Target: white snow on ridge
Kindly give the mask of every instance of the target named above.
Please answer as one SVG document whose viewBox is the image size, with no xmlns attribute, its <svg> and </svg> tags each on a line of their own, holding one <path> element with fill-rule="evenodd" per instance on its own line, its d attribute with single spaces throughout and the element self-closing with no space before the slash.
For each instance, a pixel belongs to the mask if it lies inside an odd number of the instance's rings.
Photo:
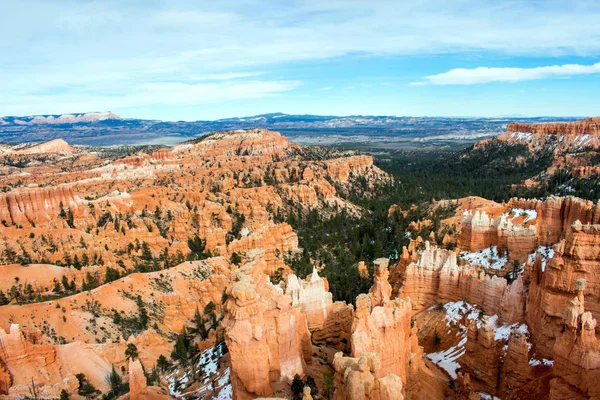
<svg viewBox="0 0 600 400">
<path fill-rule="evenodd" d="M 531 263 L 535 262 L 536 254 L 539 253 L 541 257 L 541 266 L 542 272 L 544 272 L 548 260 L 554 257 L 555 252 L 552 246 L 539 246 L 537 250 L 529 255 L 528 260 Z"/>
<path fill-rule="evenodd" d="M 525 132 L 513 132 L 510 137 L 512 139 L 523 140 L 527 140 L 531 138 L 532 134 L 533 133 Z"/>
<path fill-rule="evenodd" d="M 482 400 L 501 400 L 500 398 L 489 394 L 484 392 L 476 392 L 477 396 L 478 394 Z"/>
<path fill-rule="evenodd" d="M 529 365 L 532 366 L 544 365 L 549 366 L 554 366 L 554 362 L 553 360 L 543 359 L 533 359 L 529 360 Z"/>
<path fill-rule="evenodd" d="M 576 144 L 577 147 L 580 148 L 587 144 L 591 139 L 592 138 L 591 135 L 587 134 L 582 134 L 584 135 L 577 135 L 578 142 Z"/>
<path fill-rule="evenodd" d="M 477 328 L 481 327 L 485 319 L 488 319 L 490 325 L 494 331 L 494 340 L 504 342 L 504 352 L 508 347 L 507 343 L 513 332 L 518 332 L 525 336 L 529 340 L 529 334 L 528 325 L 516 323 L 510 324 L 504 324 L 499 321 L 499 315 L 485 316 L 476 305 L 472 305 L 464 301 L 457 301 L 455 302 L 449 302 L 443 305 L 445 313 L 443 318 L 448 328 L 453 327 L 458 327 L 458 343 L 445 350 L 425 354 L 426 357 L 439 367 L 443 369 L 455 380 L 457 376 L 457 371 L 461 368 L 458 359 L 466 352 L 467 332 L 468 330 L 466 326 L 469 320 L 476 320 Z M 540 360 L 532 359 L 528 362 L 533 366 L 542 364 L 553 366 L 553 361 L 544 359 Z M 529 351 L 533 345 L 527 340 Z M 431 306 L 428 310 L 433 311 L 437 306 Z M 448 330 L 448 335 L 451 331 L 452 330 Z"/>
<path fill-rule="evenodd" d="M 170 394 L 177 398 L 199 398 L 199 394 L 213 393 L 218 392 L 217 400 L 228 400 L 232 399 L 232 391 L 230 379 L 230 367 L 224 368 L 218 378 L 214 379 L 219 373 L 219 360 L 223 357 L 225 349 L 224 344 L 218 344 L 214 346 L 206 349 L 201 353 L 197 362 L 193 365 L 186 368 L 180 367 L 176 369 L 168 375 L 166 377 Z M 202 375 L 197 382 L 197 376 L 200 371 Z M 195 386 L 195 383 L 201 383 L 200 387 Z M 185 391 L 188 387 L 196 389 Z"/>
<path fill-rule="evenodd" d="M 509 217 L 509 215 L 514 215 L 512 216 L 511 220 L 516 218 L 519 216 L 523 215 L 524 219 L 523 223 L 525 223 L 536 219 L 537 217 L 537 213 L 535 210 L 531 209 L 511 208 L 509 212 L 502 214 L 502 217 Z"/>
<path fill-rule="evenodd" d="M 464 316 L 468 311 L 467 320 L 477 319 L 481 311 L 474 306 L 466 302 L 462 301 L 458 301 L 456 302 L 448 302 L 443 306 L 446 311 L 444 318 L 447 322 L 447 326 L 455 325 L 462 321 Z"/>
<path fill-rule="evenodd" d="M 528 335 L 528 327 L 526 324 L 522 324 L 516 323 L 508 325 L 509 324 L 500 324 L 498 320 L 500 319 L 497 315 L 492 315 L 494 316 L 489 317 L 489 321 L 494 330 L 494 339 L 497 341 L 507 341 L 514 329 L 525 335 Z"/>
<path fill-rule="evenodd" d="M 493 246 L 488 248 L 474 252 L 470 252 L 464 251 L 459 254 L 459 257 L 465 260 L 468 264 L 475 265 L 479 265 L 485 268 L 497 270 L 501 269 L 508 261 L 506 255 L 501 257 L 498 253 L 497 246 Z"/>
<path fill-rule="evenodd" d="M 444 351 L 433 353 L 429 353 L 424 355 L 429 359 L 435 364 L 446 371 L 453 379 L 457 379 L 457 371 L 461 366 L 456 360 L 464 354 L 466 350 L 465 347 L 467 339 L 466 334 L 455 347 L 454 345 L 448 349 Z"/>
</svg>

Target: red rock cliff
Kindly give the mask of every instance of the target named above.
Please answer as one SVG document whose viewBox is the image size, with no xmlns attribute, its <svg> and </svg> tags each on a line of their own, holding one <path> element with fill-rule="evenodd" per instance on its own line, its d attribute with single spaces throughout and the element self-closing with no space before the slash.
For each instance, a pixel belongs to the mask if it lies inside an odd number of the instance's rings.
<svg viewBox="0 0 600 400">
<path fill-rule="evenodd" d="M 592 134 L 596 135 L 600 134 L 600 116 L 579 121 L 571 122 L 540 123 L 538 124 L 529 124 L 514 122 L 508 124 L 507 128 L 507 132 L 522 132 L 540 134 Z"/>
</svg>

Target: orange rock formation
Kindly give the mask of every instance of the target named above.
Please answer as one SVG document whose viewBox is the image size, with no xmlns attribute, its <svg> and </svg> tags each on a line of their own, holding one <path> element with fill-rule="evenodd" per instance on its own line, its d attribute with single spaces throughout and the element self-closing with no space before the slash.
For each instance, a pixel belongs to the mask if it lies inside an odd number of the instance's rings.
<svg viewBox="0 0 600 400">
<path fill-rule="evenodd" d="M 225 338 L 231 359 L 231 378 L 235 399 L 249 399 L 258 396 L 270 396 L 272 392 L 271 383 L 282 380 L 290 383 L 295 374 L 305 375 L 306 363 L 311 361 L 310 335 L 307 324 L 307 318 L 299 309 L 292 307 L 292 298 L 270 283 L 268 276 L 263 274 L 264 266 L 260 266 L 260 260 L 253 260 L 235 273 L 236 281 L 228 292 L 229 299 L 225 306 L 225 318 L 222 324 L 225 330 Z"/>
<path fill-rule="evenodd" d="M 591 312 L 585 310 L 584 290 L 586 286 L 586 280 L 582 278 L 576 281 L 575 286 L 577 294 L 569 303 L 563 314 L 564 330 L 556 340 L 553 350 L 553 354 L 555 361 L 555 376 L 550 385 L 550 399 L 581 398 L 591 399 L 600 397 L 600 388 L 597 384 L 600 377 L 600 347 L 596 335 L 596 329 L 597 323 Z"/>
</svg>

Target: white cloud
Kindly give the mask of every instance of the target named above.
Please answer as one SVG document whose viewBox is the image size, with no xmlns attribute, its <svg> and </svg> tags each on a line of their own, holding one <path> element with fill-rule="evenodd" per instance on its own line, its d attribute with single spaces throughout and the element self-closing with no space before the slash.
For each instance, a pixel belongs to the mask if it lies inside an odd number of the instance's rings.
<svg viewBox="0 0 600 400">
<path fill-rule="evenodd" d="M 529 68 L 496 67 L 492 68 L 486 67 L 479 67 L 471 69 L 457 68 L 444 73 L 424 77 L 422 81 L 412 82 L 411 85 L 467 85 L 482 84 L 494 82 L 515 82 L 535 80 L 560 77 L 569 77 L 579 75 L 587 75 L 600 73 L 600 62 L 592 65 L 569 64 Z"/>
<path fill-rule="evenodd" d="M 91 94 L 86 91 L 74 91 L 52 95 L 24 95 L 20 103 L 11 103 L 0 97 L 0 109 L 8 110 L 7 115 L 27 115 L 38 114 L 40 109 L 49 114 L 59 114 L 67 110 L 71 112 L 84 112 L 92 110 L 104 110 L 135 107 L 145 107 L 157 105 L 168 106 L 185 106 L 220 103 L 235 100 L 253 99 L 274 96 L 293 89 L 300 85 L 300 81 L 249 81 L 242 82 L 180 83 L 172 82 L 143 84 L 129 90 L 124 94 L 112 94 L 98 90 Z"/>
</svg>

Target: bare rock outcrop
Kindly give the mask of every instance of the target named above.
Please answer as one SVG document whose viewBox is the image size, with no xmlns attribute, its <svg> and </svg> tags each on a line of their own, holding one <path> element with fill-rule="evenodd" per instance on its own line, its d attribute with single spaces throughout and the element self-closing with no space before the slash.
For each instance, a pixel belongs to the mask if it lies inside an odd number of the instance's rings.
<svg viewBox="0 0 600 400">
<path fill-rule="evenodd" d="M 512 259 L 519 259 L 529 254 L 538 246 L 537 235 L 538 230 L 535 221 L 535 214 L 516 208 L 512 208 L 495 218 L 484 211 L 464 211 L 461 224 L 462 228 L 458 242 L 459 248 L 470 251 L 477 251 L 494 246 L 500 251 L 509 251 Z M 520 213 L 525 213 L 524 218 Z"/>
<path fill-rule="evenodd" d="M 579 279 L 576 283 L 577 294 L 569 303 L 564 312 L 563 318 L 564 324 L 564 331 L 557 339 L 553 348 L 553 354 L 555 362 L 555 376 L 550 385 L 550 399 L 563 399 L 567 398 L 580 399 L 591 399 L 600 398 L 600 388 L 598 384 L 600 377 L 600 345 L 596 336 L 596 320 L 589 311 L 585 311 L 584 294 L 586 283 L 584 279 Z"/>
<path fill-rule="evenodd" d="M 322 329 L 327 319 L 328 313 L 333 303 L 332 298 L 332 294 L 325 289 L 325 282 L 318 274 L 317 268 L 314 268 L 309 280 L 305 281 L 301 281 L 293 274 L 288 275 L 288 279 L 285 294 L 292 298 L 292 306 L 297 307 L 307 316 L 308 328 L 311 332 L 318 329 Z"/>
<path fill-rule="evenodd" d="M 475 251 L 496 245 L 498 242 L 498 233 L 497 222 L 484 211 L 477 211 L 473 213 L 466 211 L 463 213 L 461 234 L 459 240 L 459 246 L 465 249 Z"/>
<path fill-rule="evenodd" d="M 509 201 L 508 206 L 515 208 L 534 210 L 536 213 L 536 220 L 538 240 L 539 244 L 545 246 L 553 245 L 566 235 L 570 229 L 571 225 L 578 220 L 584 224 L 596 224 L 600 222 L 600 210 L 598 204 L 594 205 L 593 202 L 574 197 L 561 197 L 551 196 L 544 200 L 538 200 L 520 199 L 514 198 Z"/>
<path fill-rule="evenodd" d="M 379 377 L 389 373 L 399 376 L 405 384 L 411 374 L 415 374 L 421 366 L 423 351 L 419 345 L 415 327 L 411 327 L 412 308 L 409 299 L 401 299 L 389 300 L 378 306 L 372 306 L 370 296 L 362 294 L 357 297 L 356 304 L 355 320 L 353 328 L 351 356 L 358 357 L 365 353 L 379 353 L 380 367 Z"/>
<path fill-rule="evenodd" d="M 509 123 L 507 127 L 507 132 L 519 132 L 539 134 L 550 135 L 566 135 L 587 134 L 600 135 L 600 118 L 596 117 L 574 122 L 561 122 L 545 123 L 529 124 L 514 122 Z"/>
<path fill-rule="evenodd" d="M 30 226 L 56 219 L 60 212 L 61 204 L 65 212 L 68 208 L 75 209 L 81 207 L 84 202 L 73 189 L 72 187 L 62 186 L 52 188 L 38 188 L 8 192 L 0 195 L 0 220 L 5 222 L 8 225 L 15 225 Z"/>
<path fill-rule="evenodd" d="M 577 285 L 577 279 L 585 279 L 588 292 L 586 299 L 586 309 L 596 315 L 600 313 L 600 248 L 600 225 L 583 225 L 576 221 L 569 229 L 565 238 L 554 247 L 554 257 L 547 261 L 545 267 L 540 260 L 534 264 L 527 302 L 527 322 L 535 336 L 535 343 L 538 348 L 547 357 L 551 356 L 554 342 L 563 329 L 563 314 L 564 304 L 568 303 L 578 292 Z"/>
<path fill-rule="evenodd" d="M 502 366 L 500 380 L 499 384 L 501 396 L 510 398 L 517 390 L 525 386 L 532 378 L 532 372 L 529 363 L 529 345 L 526 336 L 518 330 L 513 330 L 509 339 L 506 352 Z"/>
<path fill-rule="evenodd" d="M 392 288 L 388 280 L 389 274 L 388 266 L 389 264 L 389 259 L 385 258 L 379 258 L 374 261 L 374 283 L 370 289 L 369 294 L 371 301 L 371 307 L 382 306 L 385 302 L 389 301 L 392 293 Z"/>
<path fill-rule="evenodd" d="M 465 354 L 461 358 L 461 368 L 463 372 L 467 372 L 472 378 L 482 382 L 486 387 L 493 388 L 497 387 L 500 368 L 500 361 L 498 355 L 500 349 L 499 344 L 495 339 L 495 331 L 491 325 L 487 315 L 479 327 L 474 319 L 469 322 Z"/>
<path fill-rule="evenodd" d="M 288 150 L 297 147 L 290 143 L 286 137 L 282 136 L 277 132 L 263 129 L 253 129 L 253 130 L 230 132 L 218 132 L 211 135 L 198 143 L 193 145 L 194 150 L 198 151 L 204 156 L 222 157 L 223 156 L 285 156 Z M 173 153 L 182 152 L 187 150 L 191 147 L 187 144 L 179 145 L 173 147 Z"/>
<path fill-rule="evenodd" d="M 338 352 L 335 356 L 333 363 L 335 371 L 335 385 L 334 400 L 404 400 L 402 380 L 398 376 L 388 372 L 382 377 L 379 355 L 375 353 L 365 353 L 358 357 L 344 357 L 342 352 Z"/>
<path fill-rule="evenodd" d="M 421 311 L 428 307 L 436 304 L 462 300 L 482 306 L 492 314 L 498 314 L 504 320 L 508 322 L 516 322 L 522 317 L 525 306 L 525 296 L 523 292 L 523 281 L 521 276 L 510 284 L 506 279 L 494 275 L 490 276 L 482 270 L 475 267 L 457 265 L 456 252 L 443 249 L 425 242 L 425 248 L 419 255 L 417 261 L 411 262 L 406 267 L 403 280 L 400 287 L 397 291 L 400 298 L 410 298 L 414 313 Z"/>
<path fill-rule="evenodd" d="M 228 292 L 229 299 L 225 305 L 225 317 L 222 323 L 225 331 L 225 337 L 231 360 L 231 378 L 235 399 L 248 399 L 257 396 L 268 396 L 272 394 L 271 383 L 282 380 L 289 383 L 295 374 L 305 376 L 306 362 L 311 362 L 310 335 L 307 324 L 307 318 L 298 308 L 292 307 L 292 298 L 284 294 L 279 287 L 273 286 L 254 261 L 247 264 L 236 272 L 236 281 Z"/>
<path fill-rule="evenodd" d="M 144 398 L 144 392 L 146 391 L 147 385 L 146 378 L 143 370 L 142 365 L 139 360 L 134 360 L 136 361 L 130 359 L 128 367 L 129 383 L 129 400 L 140 400 Z"/>
<path fill-rule="evenodd" d="M 530 149 L 534 151 L 544 148 L 549 148 L 553 150 L 555 154 L 577 151 L 583 148 L 596 149 L 600 148 L 600 118 L 595 117 L 578 121 L 570 122 L 559 122 L 534 124 L 512 123 L 508 124 L 507 131 L 499 136 L 498 139 L 509 143 L 524 143 L 528 145 Z"/>
<path fill-rule="evenodd" d="M 482 398 L 475 391 L 470 379 L 470 375 L 467 373 L 457 372 L 457 378 L 455 381 L 455 390 L 453 391 L 451 399 L 456 400 L 479 400 Z"/>
<path fill-rule="evenodd" d="M 106 345 L 101 349 L 76 343 L 61 345 L 36 344 L 29 340 L 19 325 L 11 324 L 9 332 L 0 328 L 0 364 L 2 368 L 0 372 L 0 391 L 4 394 L 8 394 L 10 398 L 21 398 L 30 394 L 31 385 L 33 380 L 39 396 L 47 398 L 57 398 L 63 389 L 70 393 L 75 392 L 78 385 L 76 377 L 76 373 L 84 373 L 90 382 L 101 390 L 106 388 L 105 378 L 110 371 L 111 365 L 108 360 L 111 352 L 117 352 L 122 359 L 123 349 L 117 345 Z M 112 361 L 118 362 L 120 358 Z"/>
</svg>

